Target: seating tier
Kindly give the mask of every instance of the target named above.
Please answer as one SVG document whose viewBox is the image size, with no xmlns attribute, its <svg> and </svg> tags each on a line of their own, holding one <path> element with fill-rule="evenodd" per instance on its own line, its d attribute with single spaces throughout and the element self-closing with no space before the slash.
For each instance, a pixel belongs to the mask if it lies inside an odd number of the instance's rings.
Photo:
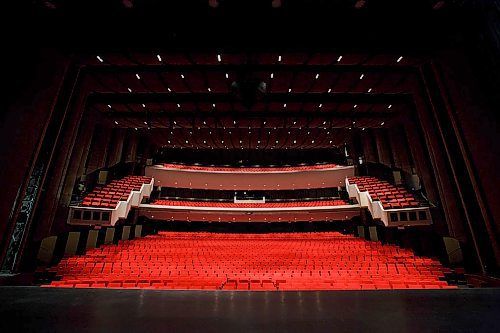
<svg viewBox="0 0 500 333">
<path fill-rule="evenodd" d="M 368 191 L 370 196 L 373 201 L 380 201 L 384 209 L 396 209 L 420 207 L 421 205 L 417 200 L 413 194 L 403 187 L 393 185 L 386 181 L 381 180 L 374 177 L 366 176 L 358 176 L 354 177 L 349 177 L 348 180 L 350 184 L 356 184 L 360 192 Z"/>
<path fill-rule="evenodd" d="M 102 187 L 100 186 L 95 187 L 93 191 L 87 194 L 82 203 L 81 206 L 87 207 L 106 208 L 114 209 L 120 200 L 126 201 L 132 191 L 140 191 L 142 185 L 151 182 L 151 177 L 139 176 L 128 176 L 121 179 L 112 181 L 108 184 Z"/>
<path fill-rule="evenodd" d="M 108 245 L 87 251 L 87 255 L 64 258 L 57 266 L 51 268 L 62 280 L 52 282 L 48 287 L 184 289 L 235 290 L 324 290 L 347 289 L 420 289 L 429 288 L 438 289 L 451 288 L 443 278 L 448 271 L 437 260 L 417 256 L 410 250 L 368 241 L 335 232 L 254 234 L 220 234 L 196 232 L 161 232 L 157 235 L 128 241 L 120 241 L 118 245 Z"/>
<path fill-rule="evenodd" d="M 333 200 L 313 201 L 291 202 L 278 202 L 256 203 L 245 203 L 223 202 L 194 201 L 178 200 L 156 200 L 151 203 L 157 205 L 174 206 L 203 207 L 242 208 L 276 208 L 299 207 L 312 207 L 333 206 L 348 205 L 349 203 L 343 200 Z"/>
</svg>

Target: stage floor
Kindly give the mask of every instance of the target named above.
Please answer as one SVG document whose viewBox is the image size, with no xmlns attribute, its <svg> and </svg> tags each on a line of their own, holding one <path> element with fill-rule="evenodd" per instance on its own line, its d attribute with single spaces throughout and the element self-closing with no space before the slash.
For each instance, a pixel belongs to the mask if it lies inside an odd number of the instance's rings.
<svg viewBox="0 0 500 333">
<path fill-rule="evenodd" d="M 415 290 L 372 291 L 270 292 L 223 291 L 177 291 L 45 288 L 31 287 L 0 287 L 0 332 L 7 332 L 149 332 L 320 332 L 459 332 L 463 331 L 500 332 L 500 289 Z"/>
</svg>

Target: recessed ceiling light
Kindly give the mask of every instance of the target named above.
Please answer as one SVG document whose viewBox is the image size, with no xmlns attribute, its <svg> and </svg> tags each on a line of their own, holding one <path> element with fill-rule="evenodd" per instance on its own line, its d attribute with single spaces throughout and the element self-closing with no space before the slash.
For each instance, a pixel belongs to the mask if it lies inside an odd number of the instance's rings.
<svg viewBox="0 0 500 333">
<path fill-rule="evenodd" d="M 315 79 L 318 79 L 319 77 L 319 73 L 317 73 L 315 77 Z"/>
<path fill-rule="evenodd" d="M 171 142 L 169 139 L 168 141 L 169 145 Z"/>
<path fill-rule="evenodd" d="M 403 58 L 403 56 L 400 56 L 397 60 L 398 64 Z"/>
<path fill-rule="evenodd" d="M 312 140 L 311 143 L 314 143 L 314 140 Z"/>
<path fill-rule="evenodd" d="M 156 56 L 159 62 L 160 61 L 161 63 L 162 59 L 161 57 L 160 54 L 157 54 L 157 56 Z"/>
<path fill-rule="evenodd" d="M 356 121 L 353 121 L 352 124 L 356 124 Z"/>
<path fill-rule="evenodd" d="M 206 140 L 204 140 L 203 143 L 206 144 Z"/>
<path fill-rule="evenodd" d="M 329 142 L 331 145 L 332 141 L 332 140 L 330 140 Z"/>
<path fill-rule="evenodd" d="M 242 144 L 242 140 L 240 140 L 239 143 Z"/>
<path fill-rule="evenodd" d="M 360 80 L 364 78 L 364 74 L 361 74 L 359 78 Z"/>
<path fill-rule="evenodd" d="M 262 141 L 258 140 L 258 144 L 262 143 L 260 142 Z"/>
<path fill-rule="evenodd" d="M 220 53 L 219 55 L 218 53 L 217 58 L 218 62 L 221 62 L 222 61 Z"/>
<path fill-rule="evenodd" d="M 137 72 L 135 75 L 138 80 L 142 79 L 141 78 Z"/>
<path fill-rule="evenodd" d="M 127 88 L 128 91 L 131 92 L 132 92 L 132 89 L 131 88 Z"/>
<path fill-rule="evenodd" d="M 98 60 L 99 60 L 102 64 L 104 60 L 98 55 L 96 56 Z"/>
<path fill-rule="evenodd" d="M 118 123 L 115 119 L 114 123 L 117 125 L 118 125 Z"/>
<path fill-rule="evenodd" d="M 187 145 L 188 141 L 188 140 L 185 141 Z"/>
<path fill-rule="evenodd" d="M 224 144 L 224 140 L 221 140 L 221 143 Z"/>
<path fill-rule="evenodd" d="M 296 144 L 296 140 L 294 140 L 293 143 Z"/>
<path fill-rule="evenodd" d="M 277 143 L 275 144 L 278 144 L 278 140 L 274 141 Z"/>
</svg>

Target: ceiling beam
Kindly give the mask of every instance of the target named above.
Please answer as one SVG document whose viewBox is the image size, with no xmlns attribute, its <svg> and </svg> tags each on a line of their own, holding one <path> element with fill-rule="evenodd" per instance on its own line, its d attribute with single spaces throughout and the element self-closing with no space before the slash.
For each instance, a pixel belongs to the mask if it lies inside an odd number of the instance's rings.
<svg viewBox="0 0 500 333">
<path fill-rule="evenodd" d="M 262 96 L 261 102 L 294 103 L 292 102 L 305 103 L 327 103 L 380 104 L 406 104 L 412 102 L 412 94 L 402 93 L 389 93 L 383 94 L 361 93 L 269 93 Z M 141 92 L 135 93 L 98 93 L 94 92 L 89 94 L 89 104 L 96 104 L 100 103 L 109 104 L 117 103 L 122 104 L 161 103 L 205 102 L 210 103 L 240 101 L 235 95 L 228 93 L 181 93 L 163 92 L 145 93 Z"/>
</svg>

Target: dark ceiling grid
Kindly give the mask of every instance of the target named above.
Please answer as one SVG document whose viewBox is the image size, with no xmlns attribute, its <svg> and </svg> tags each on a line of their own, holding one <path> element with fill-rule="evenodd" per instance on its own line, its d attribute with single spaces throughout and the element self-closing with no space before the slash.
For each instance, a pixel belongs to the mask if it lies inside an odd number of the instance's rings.
<svg viewBox="0 0 500 333">
<path fill-rule="evenodd" d="M 100 76 L 100 75 L 92 71 L 87 71 L 86 73 L 88 74 L 91 79 L 92 80 L 93 80 L 99 85 L 105 89 L 109 91 L 111 91 L 115 93 L 120 92 L 111 87 L 106 83 L 103 80 Z M 94 89 L 91 91 L 96 92 L 98 92 Z"/>
</svg>

